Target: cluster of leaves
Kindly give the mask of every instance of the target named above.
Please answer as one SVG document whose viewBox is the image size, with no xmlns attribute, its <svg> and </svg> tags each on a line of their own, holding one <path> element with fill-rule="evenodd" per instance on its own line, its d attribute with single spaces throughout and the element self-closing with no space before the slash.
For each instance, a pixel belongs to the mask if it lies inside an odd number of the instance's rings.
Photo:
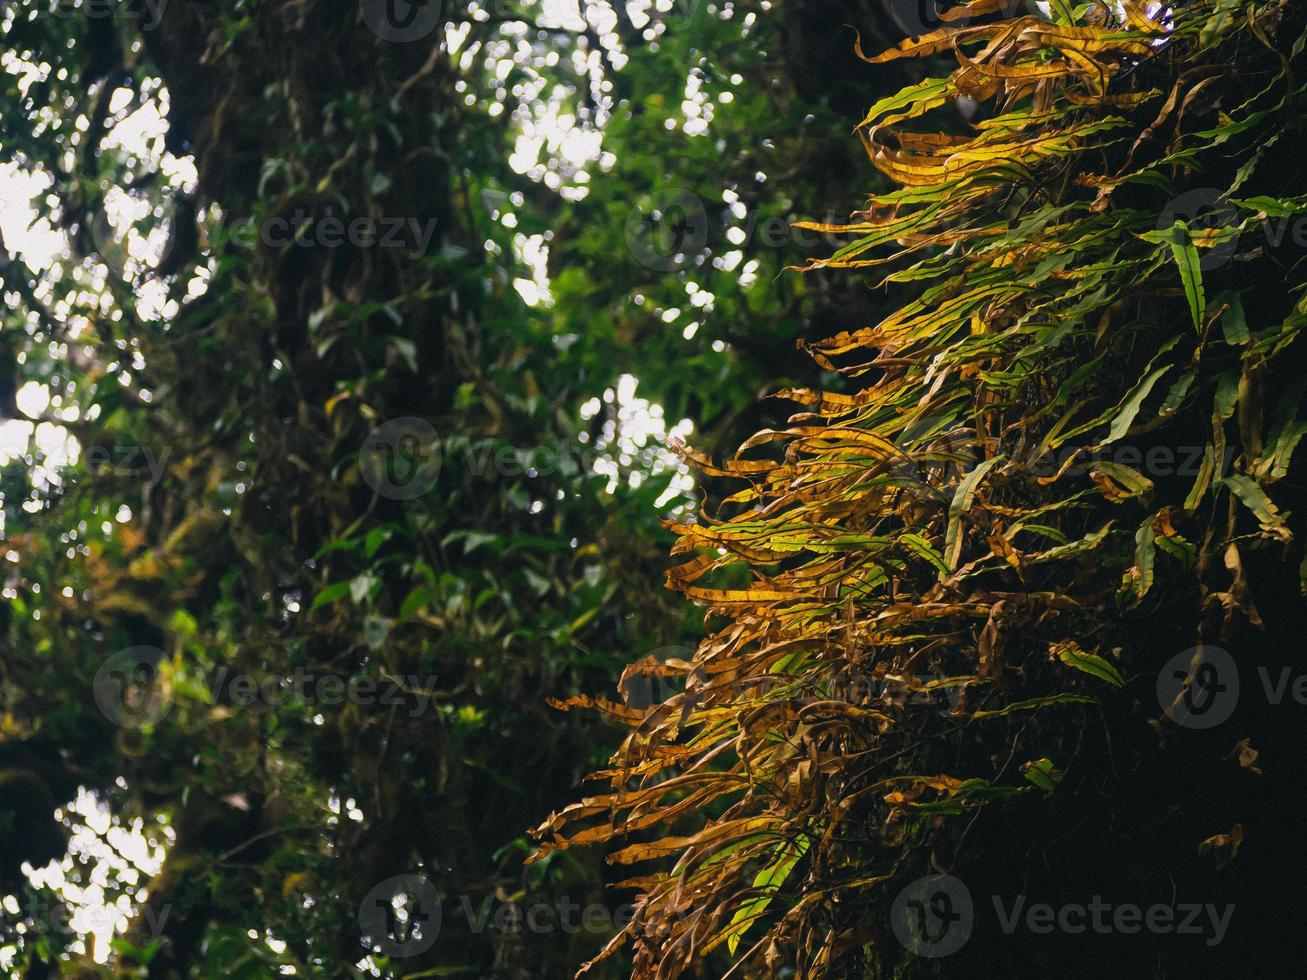
<svg viewBox="0 0 1307 980">
<path fill-rule="evenodd" d="M 947 25 L 867 60 L 952 55 L 957 67 L 875 102 L 857 130 L 873 164 L 898 185 L 834 228 L 850 242 L 810 269 L 884 270 L 878 286 L 911 286 L 915 298 L 881 321 L 808 346 L 819 363 L 853 381 L 853 391 L 785 390 L 777 394 L 805 407 L 784 426 L 759 432 L 725 463 L 689 451 L 701 470 L 744 482 L 716 513 L 681 525 L 670 584 L 706 608 L 714 632 L 689 660 L 643 661 L 627 669 L 622 688 L 653 677 L 669 694 L 652 708 L 581 696 L 562 706 L 596 708 L 632 729 L 608 767 L 591 776 L 604 786 L 543 825 L 541 855 L 584 843 L 625 841 L 609 860 L 660 866 L 627 882 L 640 893 L 636 918 L 610 948 L 633 944 L 638 977 L 667 977 L 733 960 L 732 975 L 858 976 L 932 969 L 896 944 L 888 924 L 891 900 L 904 884 L 934 868 L 1001 895 L 1004 889 L 1170 901 L 1184 887 L 1238 897 L 1244 941 L 1223 948 L 1233 958 L 1279 938 L 1266 924 L 1293 884 L 1267 881 L 1295 837 L 1290 808 L 1262 783 L 1250 745 L 1278 761 L 1281 790 L 1302 760 L 1300 721 L 1243 697 L 1230 725 L 1211 735 L 1176 729 L 1154 691 L 1162 664 L 1191 647 L 1190 682 L 1215 643 L 1233 650 L 1242 668 L 1293 664 L 1303 493 L 1293 458 L 1304 434 L 1304 256 L 1282 236 L 1263 239 L 1266 220 L 1301 211 L 1304 11 L 1287 2 L 1051 3 L 1047 15 L 1025 14 L 994 0 L 972 0 L 946 13 Z M 1080 966 L 1083 948 L 976 939 L 956 963 Z M 1127 967 L 1162 974 L 1216 953 L 1157 937 L 1132 938 Z M 1198 845 L 1235 825 L 1244 846 L 1220 882 Z M 980 109 L 966 130 L 912 128 L 963 98 Z M 1196 446 L 1194 472 L 1139 462 Z M 1212 215 L 1175 205 L 1209 188 Z"/>
</svg>

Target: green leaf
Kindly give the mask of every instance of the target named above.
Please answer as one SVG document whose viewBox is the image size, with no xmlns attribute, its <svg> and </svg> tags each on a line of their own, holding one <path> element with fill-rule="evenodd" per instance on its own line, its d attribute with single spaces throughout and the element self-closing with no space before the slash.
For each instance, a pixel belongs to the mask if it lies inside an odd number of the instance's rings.
<svg viewBox="0 0 1307 980">
<path fill-rule="evenodd" d="M 446 546 L 459 540 L 463 540 L 463 554 L 467 555 L 478 548 L 487 545 L 498 545 L 497 552 L 502 550 L 503 540 L 501 536 L 496 534 L 472 530 L 451 532 L 442 539 L 442 546 Z"/>
<path fill-rule="evenodd" d="M 1196 379 L 1196 372 L 1191 370 L 1185 373 L 1173 383 L 1167 392 L 1159 409 L 1159 415 L 1163 417 L 1169 417 L 1179 410 L 1192 387 Z"/>
<path fill-rule="evenodd" d="M 1107 437 L 1098 444 L 1098 449 L 1117 441 L 1126 435 L 1142 407 L 1143 403 L 1158 382 L 1171 368 L 1167 365 L 1153 370 L 1121 403 L 1111 424 Z"/>
<path fill-rule="evenodd" d="M 418 611 L 426 606 L 435 598 L 437 593 L 433 588 L 425 586 L 418 586 L 411 591 L 401 605 L 398 616 L 401 621 L 409 619 Z"/>
<path fill-rule="evenodd" d="M 1169 242 L 1186 293 L 1195 330 L 1201 333 L 1203 316 L 1205 309 L 1205 295 L 1199 254 L 1192 242 L 1192 237 L 1186 223 L 1182 220 L 1177 218 L 1173 227 Z"/>
<path fill-rule="evenodd" d="M 586 610 L 569 625 L 568 632 L 575 633 L 586 626 L 598 616 L 601 611 L 601 607 L 596 605 Z"/>
<path fill-rule="evenodd" d="M 1277 407 L 1274 420 L 1267 441 L 1267 446 L 1262 456 L 1252 468 L 1252 475 L 1263 483 L 1275 482 L 1287 476 L 1292 457 L 1307 432 L 1307 421 L 1298 420 L 1298 411 L 1307 390 L 1307 378 L 1299 378 L 1287 385 Z"/>
<path fill-rule="evenodd" d="M 1058 659 L 1066 665 L 1118 687 L 1124 687 L 1124 678 L 1114 666 L 1099 655 L 1084 651 L 1075 642 L 1068 642 L 1057 648 Z"/>
<path fill-rule="evenodd" d="M 897 541 L 934 565 L 945 576 L 950 570 L 949 566 L 941 555 L 930 544 L 926 539 L 917 534 L 906 533 L 899 536 Z"/>
<path fill-rule="evenodd" d="M 391 346 L 402 358 L 411 371 L 416 374 L 419 370 L 416 345 L 411 339 L 392 335 L 388 339 Z"/>
<path fill-rule="evenodd" d="M 1241 199 L 1232 199 L 1231 203 L 1244 209 L 1257 211 L 1265 214 L 1269 217 L 1295 217 L 1299 212 L 1299 207 L 1291 202 L 1283 202 L 1278 199 L 1264 195 Z"/>
<path fill-rule="evenodd" d="M 1228 306 L 1220 321 L 1225 340 L 1231 346 L 1239 347 L 1247 343 L 1250 338 L 1250 332 L 1246 321 L 1246 317 L 1240 294 L 1231 293 L 1226 301 Z"/>
<path fill-rule="evenodd" d="M 1094 463 L 1094 469 L 1115 481 L 1127 490 L 1129 497 L 1139 497 L 1151 494 L 1154 489 L 1154 482 L 1142 474 L 1137 470 L 1129 466 L 1109 460 L 1102 460 Z"/>
<path fill-rule="evenodd" d="M 1194 484 L 1186 498 L 1182 508 L 1186 511 L 1193 512 L 1206 494 L 1208 488 L 1215 474 L 1215 465 L 1216 451 L 1214 445 L 1208 444 L 1204 449 L 1203 457 Z"/>
<path fill-rule="evenodd" d="M 1108 522 L 1106 525 L 1080 539 L 1067 544 L 1058 546 L 1030 557 L 1030 562 L 1038 562 L 1063 559 L 1095 550 L 1114 528 L 1114 522 Z"/>
<path fill-rule="evenodd" d="M 998 455 L 979 464 L 959 483 L 949 509 L 949 520 L 945 541 L 945 559 L 948 569 L 957 569 L 963 544 L 962 517 L 970 508 L 980 484 L 986 473 L 1002 460 L 1002 455 Z"/>
<path fill-rule="evenodd" d="M 318 593 L 310 607 L 309 612 L 311 613 L 324 606 L 334 603 L 350 593 L 351 589 L 351 583 L 346 581 L 331 584 L 327 586 Z"/>
<path fill-rule="evenodd" d="M 381 582 L 377 577 L 369 573 L 364 573 L 351 580 L 349 584 L 349 589 L 351 597 L 355 603 L 362 603 L 374 593 L 380 586 Z"/>
<path fill-rule="evenodd" d="M 1015 702 L 997 710 L 979 710 L 972 713 L 971 718 L 978 719 L 1005 717 L 1015 711 L 1023 711 L 1036 710 L 1048 706 L 1067 704 L 1098 704 L 1096 700 L 1090 697 L 1065 693 L 1051 696 L 1033 698 Z"/>
<path fill-rule="evenodd" d="M 373 528 L 367 534 L 365 540 L 365 553 L 368 558 L 372 557 L 386 540 L 390 538 L 392 534 L 391 530 L 387 528 Z"/>
<path fill-rule="evenodd" d="M 1151 515 L 1140 526 L 1136 534 L 1135 571 L 1133 586 L 1136 597 L 1142 599 L 1150 591 L 1155 579 L 1155 557 L 1156 553 L 1154 519 Z"/>
<path fill-rule="evenodd" d="M 1055 767 L 1051 760 L 1045 757 L 1040 759 L 1025 763 L 1020 767 L 1026 779 L 1039 788 L 1050 792 L 1063 780 L 1063 773 Z"/>
<path fill-rule="evenodd" d="M 393 621 L 387 617 L 371 615 L 364 619 L 364 637 L 367 644 L 373 651 L 379 650 L 384 644 L 390 632 Z"/>
<path fill-rule="evenodd" d="M 731 956 L 735 954 L 741 938 L 747 932 L 753 921 L 764 913 L 772 899 L 792 870 L 808 849 L 809 839 L 800 833 L 793 842 L 785 842 L 776 850 L 771 862 L 756 875 L 752 887 L 761 894 L 744 903 L 735 913 L 727 930 L 727 945 Z"/>
<path fill-rule="evenodd" d="M 1283 527 L 1285 522 L 1284 516 L 1266 494 L 1260 485 L 1246 475 L 1235 474 L 1224 478 L 1219 482 L 1229 488 L 1257 518 L 1264 528 Z"/>
<path fill-rule="evenodd" d="M 946 78 L 929 78 L 920 83 L 903 88 L 893 95 L 880 100 L 871 107 L 860 126 L 865 126 L 871 124 L 888 125 L 897 120 L 920 114 L 932 107 L 942 104 L 948 99 L 950 88 L 950 80 Z M 890 113 L 897 113 L 897 115 L 885 115 Z"/>
<path fill-rule="evenodd" d="M 187 639 L 195 637 L 199 630 L 198 623 L 194 616 L 184 609 L 178 608 L 173 613 L 170 620 L 171 629 L 182 637 Z"/>
</svg>

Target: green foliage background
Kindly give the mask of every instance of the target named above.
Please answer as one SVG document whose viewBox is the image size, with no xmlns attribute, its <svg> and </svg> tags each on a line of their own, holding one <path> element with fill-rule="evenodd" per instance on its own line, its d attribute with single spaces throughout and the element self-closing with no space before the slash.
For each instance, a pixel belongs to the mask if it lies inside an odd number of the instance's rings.
<svg viewBox="0 0 1307 980">
<path fill-rule="evenodd" d="M 353 3 L 170 0 L 154 28 L 145 5 L 5 4 L 0 161 L 49 178 L 37 212 L 67 236 L 68 253 L 45 269 L 1 248 L 0 380 L 11 392 L 36 382 L 54 395 L 46 416 L 78 439 L 82 456 L 61 468 L 31 444 L 3 472 L 5 591 L 0 607 L 0 893 L 14 893 L 0 936 L 9 972 L 36 977 L 93 965 L 85 942 L 34 911 L 64 898 L 29 894 L 19 866 L 57 859 L 82 818 L 62 807 L 87 788 L 112 817 L 167 848 L 161 874 L 111 873 L 83 854 L 65 870 L 69 882 L 171 910 L 161 937 L 141 915 L 118 943 L 111 969 L 152 976 L 346 975 L 365 955 L 356 914 L 363 895 L 390 875 L 422 870 L 446 899 L 440 941 L 422 958 L 372 964 L 388 976 L 455 969 L 468 976 L 564 976 L 608 939 L 603 929 L 572 935 L 471 929 L 458 904 L 622 903 L 597 856 L 523 867 L 527 827 L 564 802 L 613 745 L 612 729 L 549 709 L 544 699 L 611 687 L 622 666 L 655 648 L 695 642 L 698 615 L 657 587 L 672 538 L 659 519 L 688 500 L 666 492 L 675 470 L 652 445 L 609 478 L 591 471 L 589 450 L 618 419 L 611 393 L 626 373 L 670 421 L 693 418 L 695 445 L 710 450 L 771 419 L 757 393 L 779 380 L 810 384 L 819 372 L 794 346 L 827 331 L 826 319 L 873 303 L 852 284 L 776 281 L 783 267 L 820 248 L 769 247 L 751 232 L 734 269 L 725 268 L 730 189 L 753 222 L 841 212 L 864 178 L 843 135 L 857 115 L 849 19 L 874 32 L 872 5 L 677 5 L 638 28 L 623 5 L 586 4 L 617 17 L 610 30 L 555 28 L 535 3 L 446 11 L 462 43 L 454 57 L 427 40 L 396 45 L 369 33 Z M 213 683 L 223 670 L 273 682 L 299 671 L 353 679 L 434 678 L 436 705 L 421 714 L 357 705 L 237 704 Z M 429 252 L 247 245 L 238 229 L 301 211 L 320 219 L 401 216 L 437 223 Z M 360 474 L 360 446 L 378 424 L 421 417 L 438 431 L 443 464 L 435 488 L 413 502 L 379 498 Z M 114 652 L 143 645 L 162 649 L 169 713 L 140 732 L 113 726 L 91 698 L 96 671 Z M 710 222 L 701 249 L 670 269 L 648 268 L 629 247 L 627 225 L 643 200 L 673 187 L 700 197 Z M 606 161 L 581 180 L 557 153 L 542 162 L 555 183 L 508 165 L 519 131 L 547 98 L 582 131 L 601 132 Z M 125 192 L 147 209 L 136 233 L 172 236 L 159 267 L 124 259 L 103 231 L 106 198 Z M 552 304 L 528 305 L 518 296 L 516 235 L 548 235 Z M 142 149 L 110 139 L 118 123 L 144 105 L 168 116 L 167 135 Z M 691 78 L 713 102 L 707 134 L 687 135 L 683 102 Z M 166 176 L 161 160 L 193 159 L 195 185 Z M 501 476 L 476 461 L 515 452 L 522 465 Z M 714 294 L 711 307 L 692 307 L 687 282 Z M 837 49 L 848 72 L 817 78 Z"/>
</svg>

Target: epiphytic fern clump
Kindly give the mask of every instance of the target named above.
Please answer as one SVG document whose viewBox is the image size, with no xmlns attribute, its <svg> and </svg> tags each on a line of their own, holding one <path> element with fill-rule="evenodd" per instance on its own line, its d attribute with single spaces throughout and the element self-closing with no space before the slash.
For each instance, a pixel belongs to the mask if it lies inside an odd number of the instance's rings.
<svg viewBox="0 0 1307 980">
<path fill-rule="evenodd" d="M 689 662 L 635 662 L 627 673 L 677 679 L 679 693 L 647 710 L 581 698 L 631 727 L 596 793 L 542 827 L 543 850 L 623 838 L 611 860 L 652 867 L 629 883 L 641 894 L 630 928 L 638 976 L 664 978 L 732 961 L 736 975 L 830 977 L 920 972 L 970 962 L 1067 966 L 1090 950 L 1141 975 L 1165 975 L 1263 944 L 1272 903 L 1291 886 L 1257 879 L 1291 848 L 1292 813 L 1271 787 L 1303 761 L 1302 720 L 1252 687 L 1294 663 L 1304 491 L 1293 456 L 1307 430 L 1302 246 L 1293 244 L 1294 217 L 1306 203 L 1300 127 L 1306 11 L 1286 2 L 1054 3 L 1011 17 L 997 0 L 976 0 L 945 15 L 950 25 L 867 60 L 954 59 L 957 66 L 876 103 L 857 130 L 874 165 L 897 184 L 840 226 L 809 225 L 850 241 L 812 268 L 863 268 L 912 298 L 890 317 L 809 346 L 812 356 L 848 381 L 837 391 L 779 391 L 801 407 L 785 430 L 760 432 L 723 464 L 688 453 L 707 472 L 741 480 L 718 514 L 683 524 L 670 584 L 707 608 L 712 631 Z M 993 909 L 1017 894 L 1068 902 L 1103 894 L 1144 907 L 1227 895 L 1242 903 L 1225 949 L 1150 929 L 1026 941 L 995 926 Z M 969 934 L 948 960 L 903 939 L 894 898 L 921 876 L 944 872 L 966 885 Z M 1227 662 L 1243 679 L 1244 696 L 1214 705 L 1236 678 L 1218 676 Z"/>
</svg>

